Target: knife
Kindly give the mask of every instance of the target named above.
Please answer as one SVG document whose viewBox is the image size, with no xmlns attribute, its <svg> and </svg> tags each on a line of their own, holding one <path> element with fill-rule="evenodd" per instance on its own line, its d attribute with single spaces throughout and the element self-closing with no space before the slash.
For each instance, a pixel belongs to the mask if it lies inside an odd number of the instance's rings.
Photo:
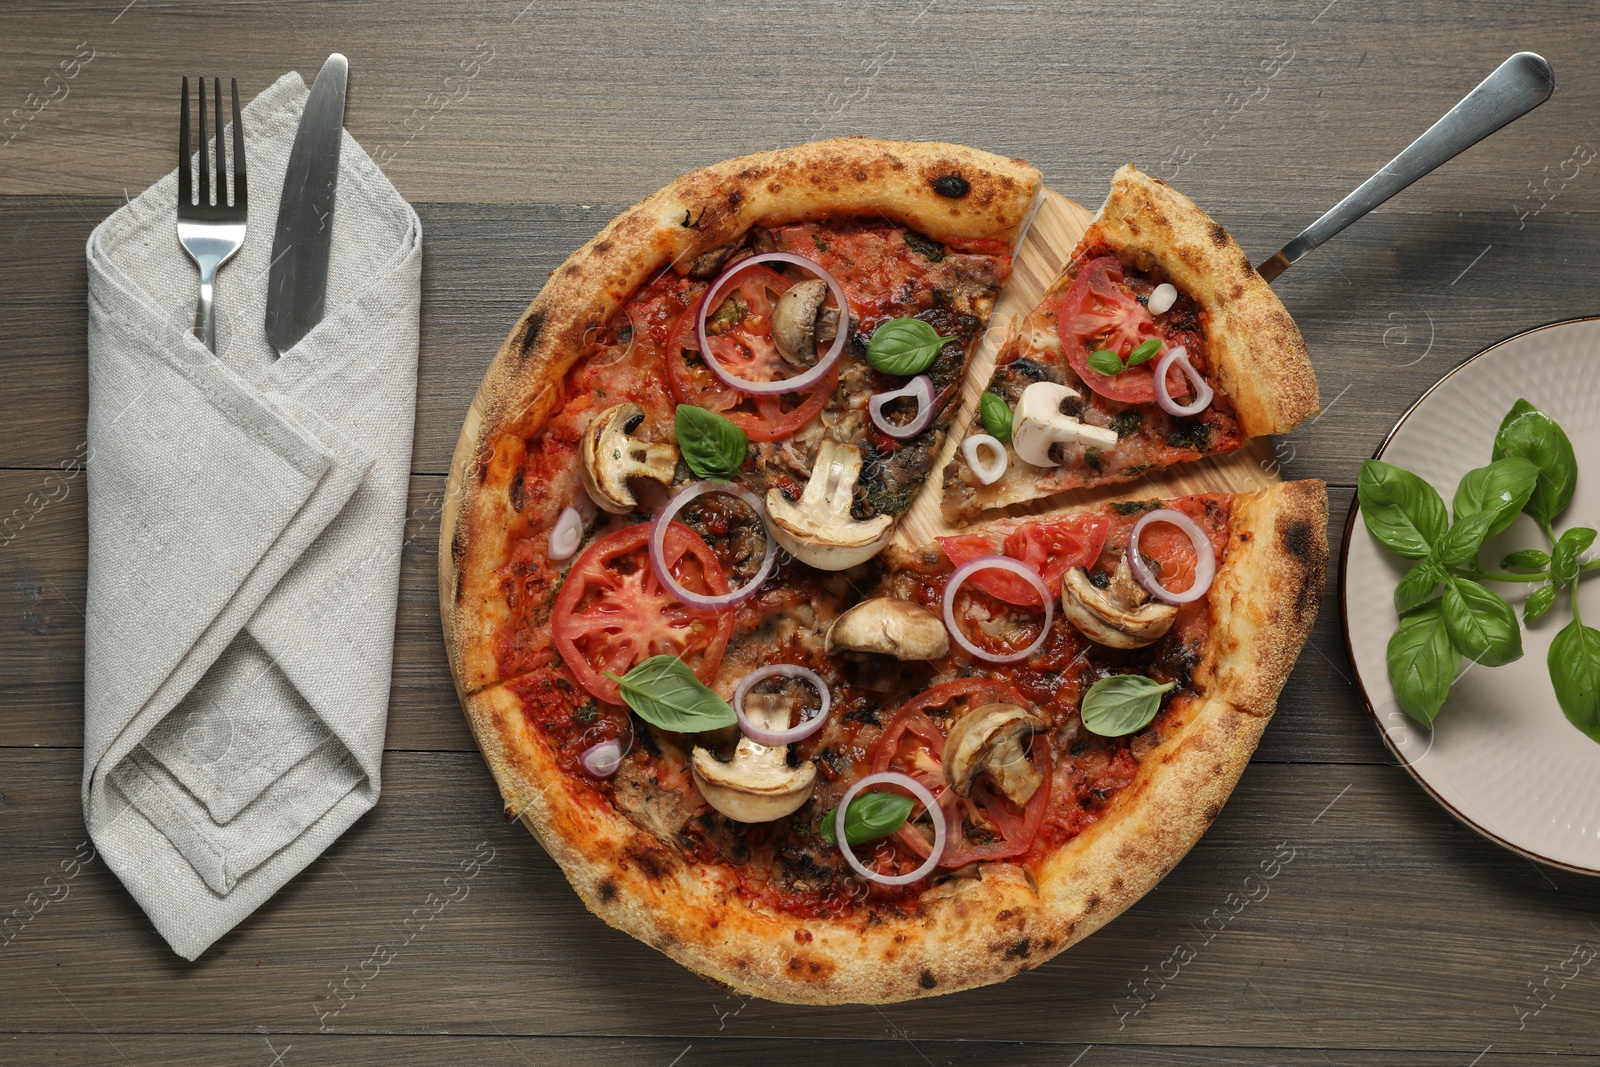
<svg viewBox="0 0 1600 1067">
<path fill-rule="evenodd" d="M 297 343 L 323 318 L 332 230 L 332 215 L 338 176 L 348 69 L 346 56 L 334 52 L 324 63 L 307 98 L 290 154 L 280 201 L 269 271 L 266 323 L 266 337 L 280 356 Z"/>
</svg>

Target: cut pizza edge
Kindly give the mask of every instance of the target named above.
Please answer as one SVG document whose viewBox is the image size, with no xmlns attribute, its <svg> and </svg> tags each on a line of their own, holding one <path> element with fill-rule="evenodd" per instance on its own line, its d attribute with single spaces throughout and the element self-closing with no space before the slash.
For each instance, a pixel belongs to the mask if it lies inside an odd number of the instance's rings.
<svg viewBox="0 0 1600 1067">
<path fill-rule="evenodd" d="M 1324 483 L 1307 479 L 1231 496 L 1228 547 L 1208 596 L 1211 644 L 1195 675 L 1206 686 L 1180 726 L 1141 759 L 1137 774 L 1095 822 L 1049 856 L 1034 873 L 1006 861 L 983 863 L 979 877 L 950 879 L 924 892 L 915 917 L 805 918 L 743 902 L 729 876 L 686 857 L 605 802 L 559 765 L 509 681 L 461 696 L 469 723 L 503 796 L 508 818 L 520 818 L 559 865 L 588 908 L 603 920 L 734 992 L 792 1004 L 889 1003 L 995 983 L 1037 966 L 1102 927 L 1148 892 L 1176 865 L 1217 817 L 1256 747 L 1318 612 L 1327 563 L 1327 497 Z M 1003 534 L 1024 520 L 1002 520 L 983 529 Z"/>
<path fill-rule="evenodd" d="M 1155 470 L 1236 449 L 1254 438 L 1287 432 L 1321 410 L 1314 370 L 1300 331 L 1282 303 L 1226 229 L 1180 192 L 1129 164 L 1116 170 L 1109 196 L 1043 298 L 1017 322 L 998 356 L 994 374 L 958 448 L 943 473 L 942 510 L 952 524 L 968 521 L 983 512 L 1079 488 L 1129 481 Z M 1076 329 L 1068 340 L 1060 332 L 1064 314 L 1086 330 L 1107 329 L 1094 343 L 1109 346 L 1091 353 Z M 1167 407 L 1155 397 L 1156 367 L 1163 366 Z M 1175 349 L 1193 358 L 1187 375 Z M 1110 374 L 1093 369 L 1096 359 Z"/>
<path fill-rule="evenodd" d="M 964 146 L 935 142 L 895 142 L 849 136 L 740 157 L 687 173 L 616 217 L 556 270 L 506 337 L 485 376 L 465 420 L 451 463 L 441 527 L 439 570 L 440 605 L 451 671 L 463 695 L 475 692 L 505 676 L 494 655 L 495 639 L 510 618 L 499 571 L 508 559 L 509 532 L 517 525 L 527 436 L 548 421 L 560 400 L 565 377 L 623 305 L 654 277 L 673 267 L 682 270 L 742 239 L 753 227 L 777 222 L 853 218 L 885 220 L 940 242 L 990 241 L 1010 259 L 1042 199 L 1042 177 L 1030 164 Z M 894 517 L 896 523 L 931 474 L 958 404 L 959 384 L 932 399 L 938 414 L 926 430 L 927 467 Z M 584 496 L 570 470 L 539 491 Z M 988 312 L 962 355 L 960 378 L 964 381 Z M 842 451 L 860 452 L 847 440 Z"/>
</svg>

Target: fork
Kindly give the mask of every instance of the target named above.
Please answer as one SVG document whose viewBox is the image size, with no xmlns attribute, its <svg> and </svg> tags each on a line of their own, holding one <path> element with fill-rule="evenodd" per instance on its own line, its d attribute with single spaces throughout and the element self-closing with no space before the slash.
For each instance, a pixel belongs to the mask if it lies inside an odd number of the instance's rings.
<svg viewBox="0 0 1600 1067">
<path fill-rule="evenodd" d="M 237 82 L 232 78 L 232 204 L 229 200 L 223 136 L 223 115 L 220 79 L 214 79 L 216 138 L 216 171 L 214 184 L 210 169 L 206 116 L 206 98 L 204 78 L 198 79 L 199 146 L 198 151 L 199 197 L 194 196 L 191 172 L 189 78 L 183 77 L 179 152 L 177 226 L 179 241 L 200 271 L 200 290 L 193 331 L 211 351 L 216 352 L 214 295 L 217 270 L 239 250 L 245 240 L 248 212 L 246 165 Z"/>
</svg>

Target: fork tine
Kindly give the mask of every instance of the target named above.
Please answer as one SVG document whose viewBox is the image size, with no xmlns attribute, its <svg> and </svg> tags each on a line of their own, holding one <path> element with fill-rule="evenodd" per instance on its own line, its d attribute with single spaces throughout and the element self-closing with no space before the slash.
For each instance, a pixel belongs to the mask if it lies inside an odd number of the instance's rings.
<svg viewBox="0 0 1600 1067">
<path fill-rule="evenodd" d="M 216 116 L 216 207 L 227 208 L 227 142 L 222 140 L 222 130 L 226 130 L 226 126 L 222 125 L 222 78 L 211 78 L 211 88 L 216 91 L 211 108 Z"/>
<path fill-rule="evenodd" d="M 248 204 L 246 178 L 246 161 L 237 83 L 236 77 L 231 80 L 232 96 L 233 142 L 233 174 L 234 206 L 240 206 Z"/>
<path fill-rule="evenodd" d="M 198 79 L 199 145 L 199 171 L 200 203 L 202 207 L 211 205 L 211 184 L 208 145 L 205 81 L 203 77 Z"/>
<path fill-rule="evenodd" d="M 190 138 L 189 83 L 186 75 L 182 85 L 178 179 L 178 191 L 179 203 L 186 206 L 193 203 Z"/>
</svg>

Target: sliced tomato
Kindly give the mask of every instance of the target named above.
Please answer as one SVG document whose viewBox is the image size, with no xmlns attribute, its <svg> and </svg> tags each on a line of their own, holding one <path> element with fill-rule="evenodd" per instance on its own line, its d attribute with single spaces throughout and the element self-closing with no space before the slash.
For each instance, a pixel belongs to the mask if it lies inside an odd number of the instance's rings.
<svg viewBox="0 0 1600 1067">
<path fill-rule="evenodd" d="M 1139 554 L 1151 563 L 1162 586 L 1175 593 L 1183 592 L 1192 586 L 1197 559 L 1193 544 L 1187 534 L 1171 523 L 1157 522 L 1148 526 L 1140 533 Z M 1203 509 L 1184 508 L 1209 535 L 1216 558 L 1221 559 L 1227 544 L 1227 528 L 1213 529 L 1206 521 Z"/>
<path fill-rule="evenodd" d="M 610 534 L 594 543 L 574 562 L 558 595 L 551 618 L 555 646 L 581 686 L 602 702 L 622 703 L 618 687 L 604 672 L 620 675 L 652 655 L 669 654 L 682 658 L 703 682 L 712 680 L 732 631 L 733 611 L 714 613 L 690 609 L 670 595 L 657 579 L 648 556 L 649 523 L 641 523 Z M 679 522 L 670 524 L 664 542 L 664 559 L 675 580 L 689 590 L 714 594 L 728 593 L 730 586 L 720 562 L 700 536 Z"/>
<path fill-rule="evenodd" d="M 1004 541 L 1004 554 L 1028 564 L 1040 574 L 1053 597 L 1061 594 L 1062 575 L 1073 567 L 1089 567 L 1099 556 L 1109 529 L 1109 521 L 1103 516 L 1090 515 L 1063 520 L 1027 523 L 1014 530 Z M 1021 577 L 1004 571 L 986 570 L 974 574 L 967 580 L 970 584 L 1005 602 L 1021 606 L 1038 605 L 1037 591 Z M 980 556 L 997 554 L 994 545 L 980 534 L 938 538 L 953 566 L 958 567 Z"/>
<path fill-rule="evenodd" d="M 907 774 L 931 791 L 946 817 L 947 841 L 940 865 L 951 869 L 979 860 L 1001 859 L 1021 855 L 1031 847 L 1049 804 L 1052 762 L 1047 739 L 1035 736 L 1029 753 L 1044 781 L 1020 812 L 980 779 L 967 799 L 958 796 L 945 780 L 942 759 L 946 733 L 928 712 L 958 704 L 963 708 L 1001 701 L 1026 706 L 1028 702 L 1006 683 L 987 678 L 967 678 L 939 684 L 903 705 L 879 740 L 872 759 L 873 774 L 892 769 Z M 930 840 L 909 821 L 895 834 L 896 840 L 924 859 L 931 853 Z M 964 826 L 980 812 L 993 841 L 970 843 Z"/>
<path fill-rule="evenodd" d="M 790 394 L 748 394 L 726 384 L 713 373 L 700 357 L 697 326 L 703 295 L 680 314 L 668 335 L 665 359 L 671 390 L 679 402 L 721 413 L 755 441 L 773 441 L 788 436 L 816 417 L 829 400 L 838 381 L 838 364 L 806 392 Z M 746 305 L 743 319 L 725 331 L 707 338 L 716 359 L 732 376 L 752 381 L 776 380 L 794 373 L 777 352 L 770 326 L 773 293 L 780 294 L 792 284 L 781 275 L 758 264 L 742 271 L 721 304 L 736 297 Z"/>
<path fill-rule="evenodd" d="M 1057 329 L 1070 365 L 1087 386 L 1104 397 L 1124 403 L 1154 403 L 1154 359 L 1114 375 L 1103 375 L 1089 366 L 1089 355 L 1097 349 L 1109 349 L 1125 359 L 1140 344 L 1155 337 L 1166 344 L 1151 315 L 1125 284 L 1123 266 L 1115 256 L 1102 256 L 1085 263 L 1062 299 L 1058 312 Z M 1176 400 L 1189 394 L 1188 382 L 1179 368 L 1168 369 L 1167 384 L 1169 395 Z"/>
</svg>

